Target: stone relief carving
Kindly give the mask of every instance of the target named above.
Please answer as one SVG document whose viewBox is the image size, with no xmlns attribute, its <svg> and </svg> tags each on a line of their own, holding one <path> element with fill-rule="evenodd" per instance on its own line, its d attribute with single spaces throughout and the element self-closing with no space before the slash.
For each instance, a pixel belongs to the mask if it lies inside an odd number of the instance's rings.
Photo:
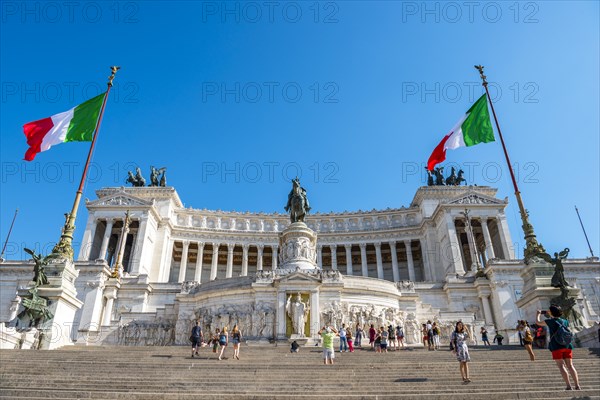
<svg viewBox="0 0 600 400">
<path fill-rule="evenodd" d="M 415 293 L 414 282 L 412 281 L 406 280 L 408 281 L 401 281 L 397 282 L 397 286 L 400 291 L 402 292 L 411 293 Z"/>
<path fill-rule="evenodd" d="M 420 331 L 413 313 L 408 315 L 412 315 L 412 320 L 408 318 L 405 312 L 397 308 L 391 307 L 384 307 L 372 305 L 350 305 L 346 302 L 333 301 L 329 304 L 321 311 L 320 320 L 320 325 L 332 325 L 340 328 L 342 324 L 353 326 L 360 324 L 367 331 L 372 323 L 377 329 L 382 326 L 386 327 L 390 325 L 394 326 L 401 325 L 405 330 L 405 336 L 406 343 L 420 343 L 419 339 Z M 410 335 L 407 335 L 406 330 L 410 331 L 414 325 L 419 333 L 414 340 Z M 412 321 L 417 324 L 415 326 Z"/>
<path fill-rule="evenodd" d="M 146 205 L 146 204 L 127 197 L 121 196 L 117 196 L 112 198 L 106 199 L 96 204 L 99 205 L 113 205 L 117 206 L 138 205 Z"/>
<path fill-rule="evenodd" d="M 343 278 L 343 275 L 337 270 L 329 270 L 327 271 L 321 271 L 320 274 L 321 280 L 324 282 L 342 282 Z"/>
<path fill-rule="evenodd" d="M 195 312 L 194 316 L 190 320 L 188 326 L 191 330 L 192 323 L 196 320 L 200 321 L 205 336 L 210 332 L 214 332 L 216 328 L 228 327 L 230 330 L 236 323 L 242 331 L 245 338 L 250 339 L 273 339 L 275 315 L 275 310 L 270 304 L 241 304 L 235 305 L 204 307 L 198 308 Z M 187 343 L 189 331 L 182 335 L 181 340 Z"/>
<path fill-rule="evenodd" d="M 132 321 L 126 324 L 120 325 L 117 330 L 117 344 L 127 346 L 166 346 L 175 344 L 175 321 L 157 317 L 156 319 L 148 321 Z"/>
<path fill-rule="evenodd" d="M 200 283 L 196 281 L 186 281 L 181 283 L 181 291 L 180 293 L 184 294 L 188 294 L 192 292 L 195 292 L 196 289 L 200 287 Z"/>
<path fill-rule="evenodd" d="M 450 202 L 450 204 L 499 204 L 499 202 L 493 201 L 479 196 L 475 194 L 470 194 L 462 198 Z"/>
<path fill-rule="evenodd" d="M 288 275 L 296 273 L 300 273 L 309 277 L 318 279 L 325 283 L 335 283 L 343 281 L 343 275 L 337 270 L 322 271 L 317 269 L 313 270 L 303 270 L 298 268 L 295 269 L 260 270 L 255 273 L 255 282 L 260 283 L 272 283 L 275 279 L 280 279 Z"/>
</svg>

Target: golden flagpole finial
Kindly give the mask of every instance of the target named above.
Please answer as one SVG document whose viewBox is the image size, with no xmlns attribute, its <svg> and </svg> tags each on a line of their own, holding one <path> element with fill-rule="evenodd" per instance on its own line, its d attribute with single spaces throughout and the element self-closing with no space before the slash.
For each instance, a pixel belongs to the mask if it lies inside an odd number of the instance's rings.
<svg viewBox="0 0 600 400">
<path fill-rule="evenodd" d="M 484 74 L 484 66 L 480 65 L 475 65 L 474 68 L 475 68 L 479 71 L 481 79 L 482 79 L 484 87 L 485 86 L 486 86 L 488 82 L 487 82 L 486 78 L 487 78 Z"/>
<path fill-rule="evenodd" d="M 108 78 L 108 85 L 111 86 L 114 84 L 112 83 L 115 77 L 116 73 L 120 68 L 120 66 L 111 66 L 110 68 L 112 72 L 110 76 Z"/>
</svg>

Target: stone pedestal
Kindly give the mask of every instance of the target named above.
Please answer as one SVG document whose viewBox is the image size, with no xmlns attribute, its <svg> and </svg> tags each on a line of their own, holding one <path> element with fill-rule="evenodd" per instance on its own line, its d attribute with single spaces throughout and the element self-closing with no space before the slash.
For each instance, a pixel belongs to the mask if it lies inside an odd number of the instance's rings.
<svg viewBox="0 0 600 400">
<path fill-rule="evenodd" d="M 316 260 L 316 246 L 317 236 L 304 222 L 296 222 L 292 224 L 280 234 L 280 241 L 279 248 L 281 249 L 279 269 L 290 270 L 313 270 L 318 268 Z"/>
<path fill-rule="evenodd" d="M 101 318 L 104 304 L 103 299 L 104 291 L 106 283 L 110 278 L 110 271 L 107 265 L 101 265 L 99 273 L 94 275 L 92 279 L 86 281 L 84 291 L 82 294 L 84 299 L 84 303 L 79 320 L 78 331 L 77 344 L 83 345 L 87 345 L 96 341 L 101 330 Z"/>
<path fill-rule="evenodd" d="M 39 287 L 38 292 L 39 296 L 49 299 L 49 309 L 53 316 L 51 320 L 44 322 L 40 328 L 43 334 L 41 349 L 55 349 L 67 345 L 72 345 L 74 337 L 73 332 L 74 328 L 75 313 L 81 308 L 83 304 L 77 297 L 77 293 L 74 284 L 78 274 L 74 267 L 74 262 L 64 260 L 56 262 L 51 262 L 45 269 L 49 283 Z"/>
<path fill-rule="evenodd" d="M 0 349 L 16 349 L 20 348 L 22 335 L 19 331 L 18 333 L 15 327 L 6 327 L 4 323 L 0 323 Z"/>
<path fill-rule="evenodd" d="M 560 289 L 551 286 L 551 279 L 554 272 L 554 266 L 544 261 L 532 261 L 522 270 L 521 275 L 524 283 L 522 297 L 516 301 L 516 305 L 521 309 L 524 319 L 535 322 L 537 310 L 547 310 L 551 303 L 551 299 L 561 295 Z M 569 288 L 569 295 L 578 298 L 581 289 Z M 580 313 L 582 311 L 576 310 Z"/>
</svg>

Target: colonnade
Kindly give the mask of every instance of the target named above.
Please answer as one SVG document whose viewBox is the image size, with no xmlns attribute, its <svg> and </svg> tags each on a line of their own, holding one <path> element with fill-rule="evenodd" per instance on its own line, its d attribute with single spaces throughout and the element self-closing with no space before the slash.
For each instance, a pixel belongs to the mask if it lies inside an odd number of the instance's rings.
<svg viewBox="0 0 600 400">
<path fill-rule="evenodd" d="M 171 239 L 169 246 L 170 261 L 168 260 L 160 276 L 162 281 L 168 281 L 176 262 L 175 253 L 181 253 L 179 264 L 179 270 L 176 276 L 171 276 L 171 281 L 177 280 L 179 284 L 191 278 L 190 268 L 193 268 L 193 280 L 200 283 L 208 277 L 208 281 L 216 279 L 219 271 L 225 271 L 224 278 L 233 278 L 234 264 L 234 250 L 238 248 L 238 262 L 234 265 L 239 268 L 239 247 L 242 251 L 240 276 L 248 276 L 249 270 L 250 248 L 252 248 L 253 262 L 252 268 L 259 272 L 265 268 L 264 261 L 265 253 L 270 253 L 270 262 L 267 268 L 275 270 L 278 264 L 278 258 L 279 246 L 274 244 L 264 244 L 207 242 Z M 423 251 L 424 245 L 423 240 L 418 240 L 422 253 L 418 258 L 423 266 L 423 272 L 417 275 L 413 245 L 415 240 L 408 239 L 399 241 L 347 243 L 343 244 L 317 244 L 317 263 L 320 269 L 338 270 L 338 258 L 340 252 L 344 252 L 345 256 L 339 264 L 345 264 L 345 269 L 339 271 L 348 275 L 355 275 L 352 253 L 353 245 L 360 248 L 360 271 L 359 276 L 369 277 L 368 246 L 370 250 L 375 249 L 375 258 L 376 274 L 377 279 L 384 279 L 384 262 L 382 254 L 382 244 L 388 244 L 391 255 L 392 280 L 396 282 L 401 280 L 400 265 L 398 258 L 398 250 L 404 250 L 406 257 L 407 278 L 412 281 L 420 280 L 430 280 L 432 276 Z M 194 253 L 190 251 L 191 245 L 196 248 L 195 265 L 190 265 L 190 259 Z M 330 256 L 327 263 L 323 263 L 323 249 L 327 249 Z M 219 264 L 219 255 L 227 254 L 225 266 Z M 211 258 L 205 256 L 205 248 L 210 245 Z"/>
</svg>

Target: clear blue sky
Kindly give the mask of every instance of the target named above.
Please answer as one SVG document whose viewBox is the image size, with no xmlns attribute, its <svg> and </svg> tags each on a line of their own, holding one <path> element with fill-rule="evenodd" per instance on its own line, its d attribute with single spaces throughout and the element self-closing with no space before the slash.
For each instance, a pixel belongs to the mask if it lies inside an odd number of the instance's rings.
<svg viewBox="0 0 600 400">
<path fill-rule="evenodd" d="M 30 164 L 21 160 L 27 148 L 21 125 L 67 110 L 103 90 L 110 65 L 121 65 L 107 108 L 84 197 L 95 199 L 95 189 L 123 185 L 127 170 L 139 165 L 147 177 L 150 165 L 168 167 L 168 184 L 174 186 L 187 207 L 244 211 L 282 212 L 293 175 L 298 171 L 315 211 L 321 212 L 409 206 L 417 187 L 426 183 L 422 168 L 434 147 L 482 92 L 475 64 L 484 64 L 496 101 L 496 109 L 513 163 L 517 166 L 519 185 L 539 239 L 552 253 L 569 246 L 572 257 L 587 257 L 589 253 L 573 205 L 579 206 L 596 256 L 600 253 L 599 238 L 599 2 L 478 2 L 470 8 L 465 2 L 281 2 L 273 6 L 255 2 L 205 2 L 121 1 L 117 2 L 1 2 L 1 176 L 0 239 L 4 242 L 15 208 L 20 210 L 7 255 L 10 259 L 27 257 L 19 248 L 36 246 L 47 253 L 59 237 L 64 213 L 70 210 L 89 143 L 63 144 L 41 154 Z M 500 146 L 499 142 L 449 152 L 447 161 L 461 165 L 470 184 L 498 186 L 500 198 L 509 197 L 507 215 L 514 241 L 523 246 L 516 204 Z M 76 240 L 81 240 L 87 217 L 83 204 L 77 220 Z"/>
</svg>

